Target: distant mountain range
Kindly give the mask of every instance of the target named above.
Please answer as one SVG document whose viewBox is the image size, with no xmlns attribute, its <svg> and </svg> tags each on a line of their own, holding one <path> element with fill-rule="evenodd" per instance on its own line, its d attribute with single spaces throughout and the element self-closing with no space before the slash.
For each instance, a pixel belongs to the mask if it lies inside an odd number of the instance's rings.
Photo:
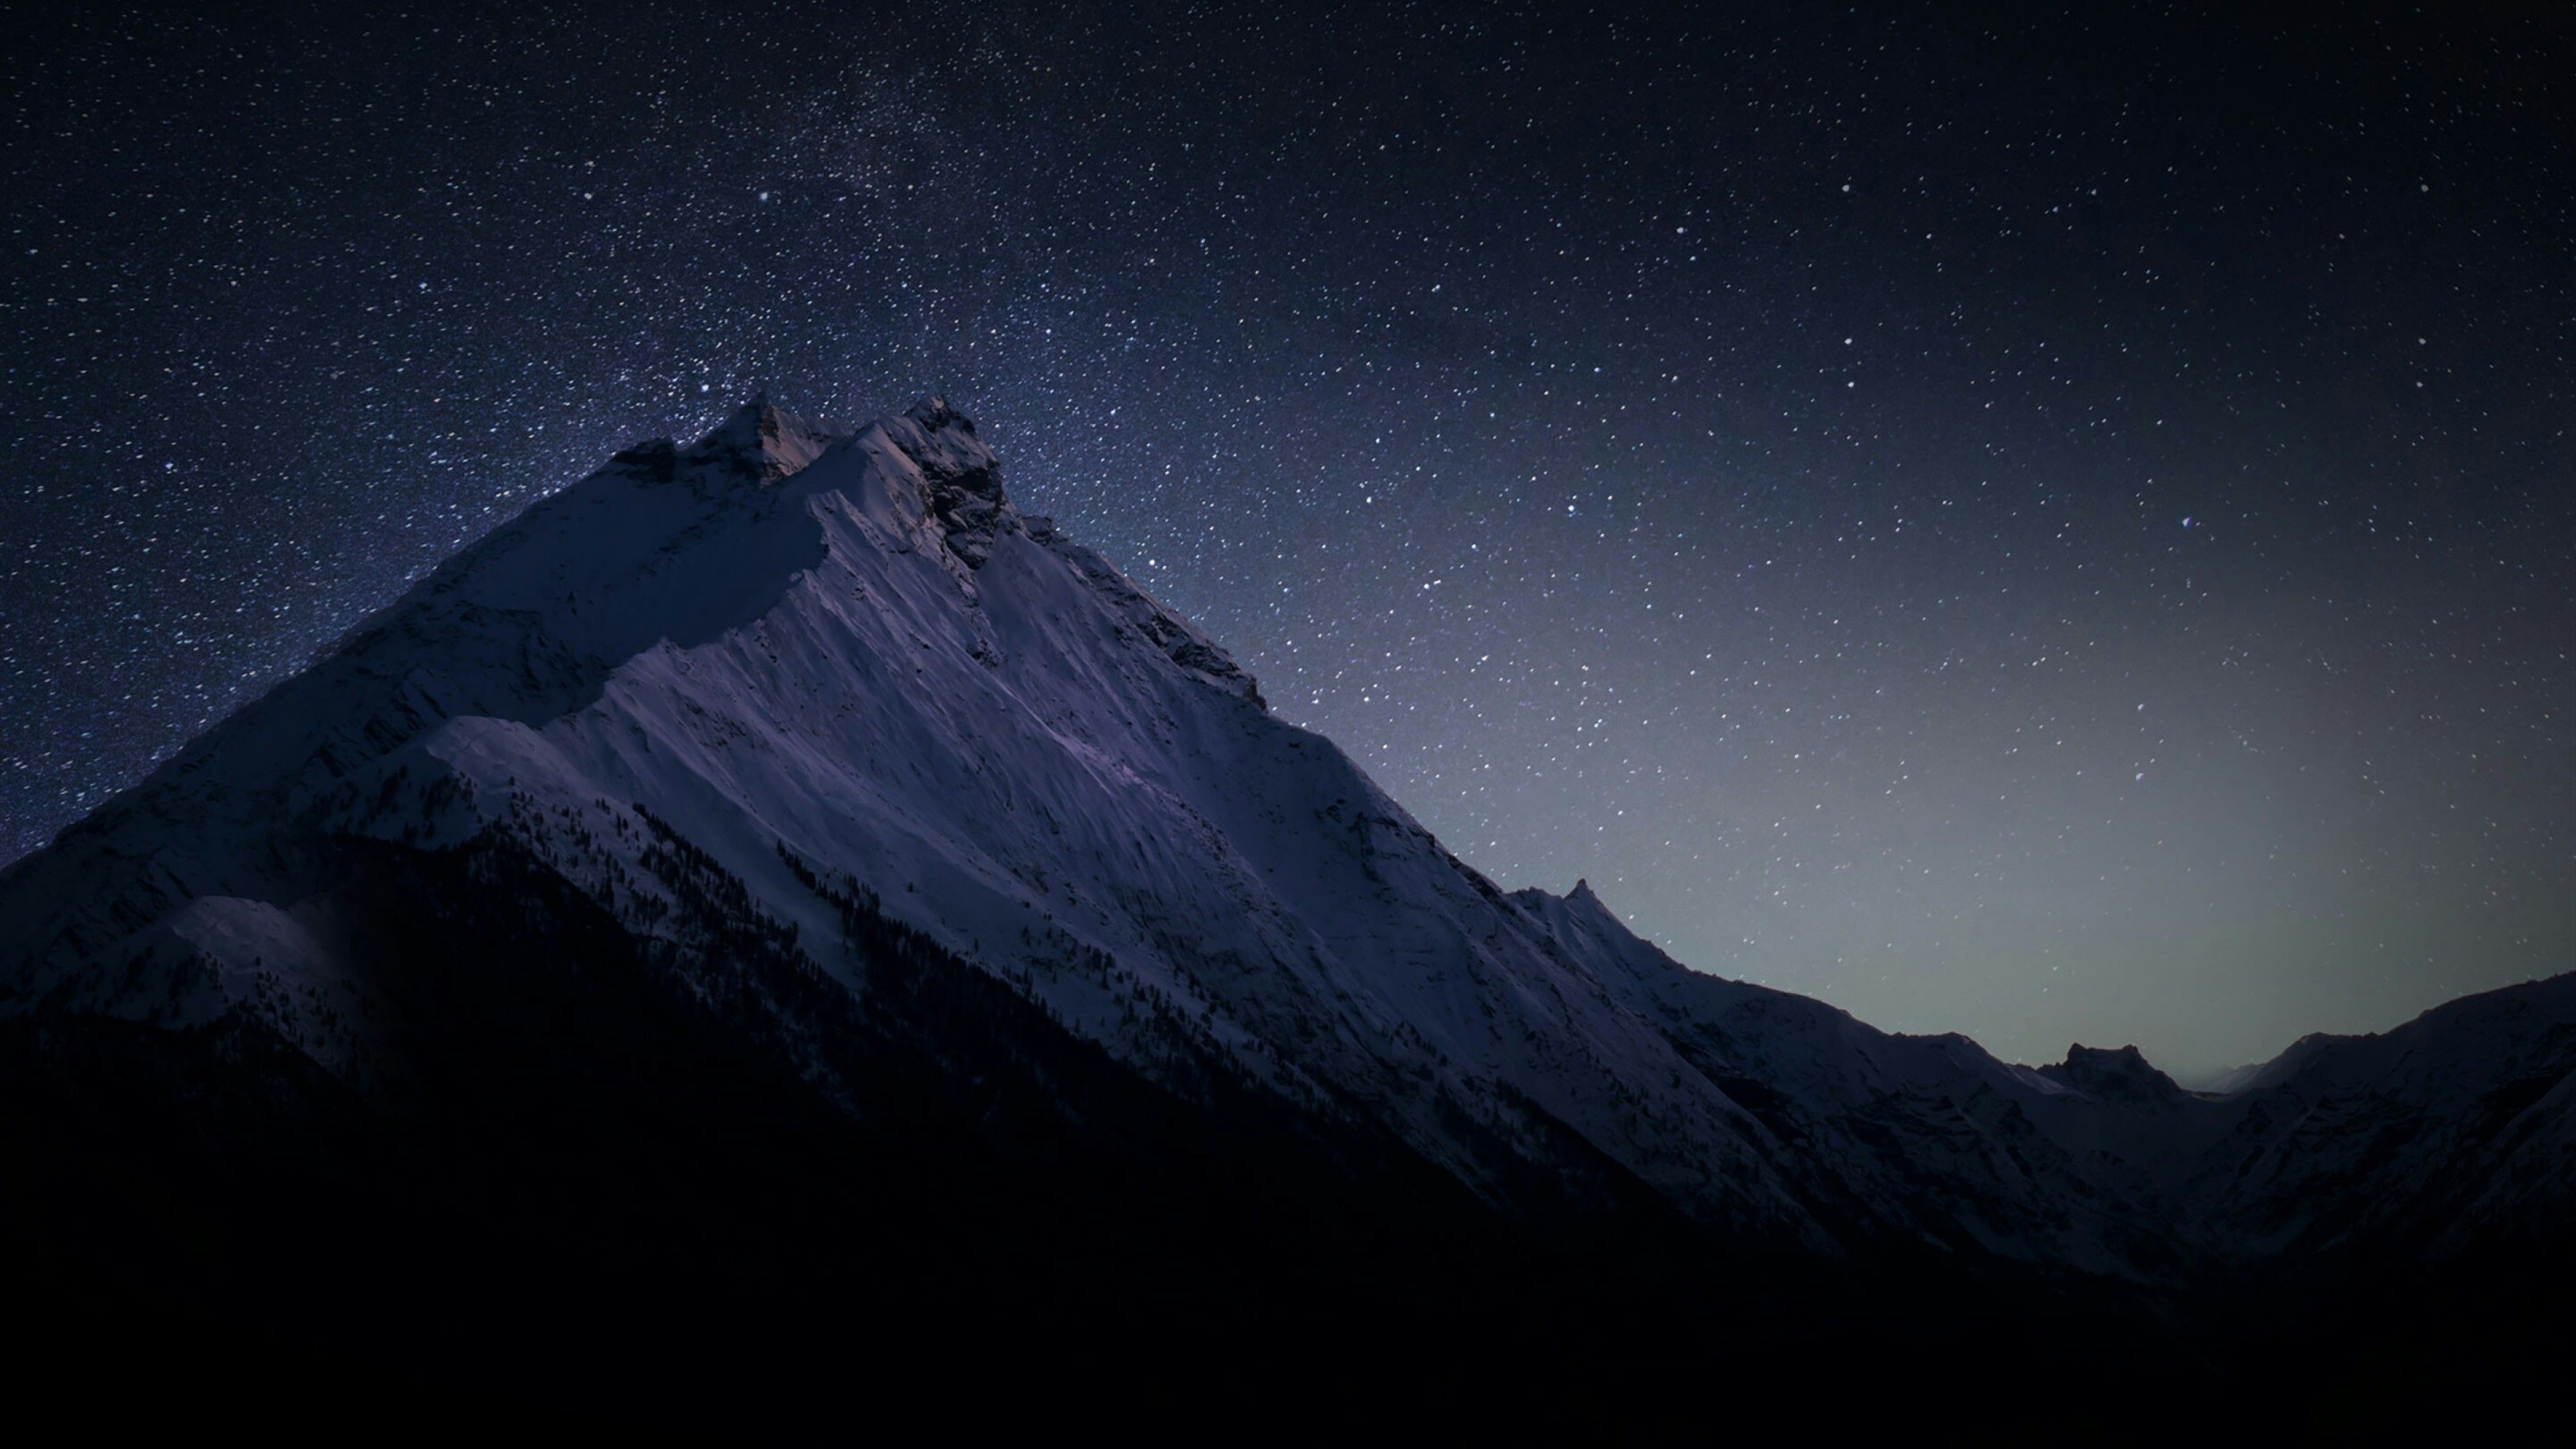
<svg viewBox="0 0 2576 1449">
<path fill-rule="evenodd" d="M 2379 1037 L 2312 1037 L 2211 1092 L 2186 1092 L 2132 1050 L 2081 1048 L 2039 1069 L 1999 1062 L 1967 1038 L 1889 1035 L 1813 1000 L 1689 971 L 1628 931 L 1591 890 L 1505 892 L 1454 857 L 1328 740 L 1279 720 L 1226 652 L 1091 551 L 1013 506 L 971 422 L 937 398 L 843 436 L 757 400 L 697 443 L 644 443 L 503 527 L 40 852 L 0 873 L 0 1126 L 17 1173 L 6 1242 L 59 1312 L 155 1326 L 130 1351 L 193 1384 L 289 1352 L 350 1382 L 682 1424 L 829 1401 L 851 1374 L 1181 1375 L 1187 1383 L 1623 1384 L 1630 1406 L 1708 1376 L 1779 1384 L 1918 1368 L 1940 1384 L 2003 1351 L 2073 1384 L 2152 1377 L 2185 1393 L 2368 1398 L 2391 1351 L 2426 1385 L 2549 1352 L 2576 1212 L 2576 975 L 2458 1000 Z"/>
</svg>

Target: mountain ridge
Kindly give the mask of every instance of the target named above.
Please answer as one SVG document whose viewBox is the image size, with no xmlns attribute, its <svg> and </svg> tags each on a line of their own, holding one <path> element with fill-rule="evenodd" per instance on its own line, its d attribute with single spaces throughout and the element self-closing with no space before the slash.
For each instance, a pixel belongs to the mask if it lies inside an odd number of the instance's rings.
<svg viewBox="0 0 2576 1449">
<path fill-rule="evenodd" d="M 618 1032 L 690 1043 L 675 1060 L 727 1062 L 762 1115 L 815 1116 L 824 1138 L 912 1120 L 928 1098 L 1003 1093 L 1061 1157 L 1109 1120 L 1258 1120 L 1267 1158 L 1367 1163 L 1352 1180 L 1471 1200 L 1498 1222 L 1560 1224 L 1585 1254 L 1630 1231 L 1714 1261 L 1756 1256 L 1829 1277 L 1870 1270 L 2158 1303 L 2257 1266 L 2366 1252 L 2418 1262 L 2549 1232 L 2576 1204 L 2576 975 L 2465 999 L 2375 1038 L 2309 1038 L 2226 1096 L 2185 1093 L 2135 1051 L 2082 1048 L 2037 1069 L 2000 1061 L 1963 1036 L 1892 1036 L 1816 1000 L 1690 971 L 1626 929 L 1592 889 L 1504 891 L 1449 852 L 1330 741 L 1277 718 L 1224 650 L 1093 551 L 1017 510 L 971 420 L 937 397 L 846 434 L 805 422 L 759 397 L 693 444 L 640 443 L 478 542 L 44 850 L 0 871 L 0 1022 L 88 1032 L 157 1061 L 155 1040 L 273 1040 L 361 1118 L 483 1100 L 467 1059 L 585 1101 L 587 1077 L 519 1058 L 556 1049 L 613 1077 Z M 547 984 L 545 1021 L 508 1032 L 519 978 Z M 1144 1133 L 1223 1156 L 1200 1125 Z M 647 1003 L 588 1021 L 584 992 Z M 690 1110 L 641 1084 L 650 1112 Z M 544 952 L 589 964 L 561 981 Z"/>
</svg>

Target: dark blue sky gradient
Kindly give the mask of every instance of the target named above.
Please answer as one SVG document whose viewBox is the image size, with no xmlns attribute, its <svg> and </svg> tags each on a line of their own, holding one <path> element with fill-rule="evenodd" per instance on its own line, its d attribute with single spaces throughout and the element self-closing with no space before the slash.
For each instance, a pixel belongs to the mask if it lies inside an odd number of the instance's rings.
<svg viewBox="0 0 2576 1449">
<path fill-rule="evenodd" d="M 2576 966 L 2569 419 L 2576 418 L 2576 45 L 2550 9 L 2342 7 L 2310 24 L 2240 6 L 2128 16 L 1792 8 L 1743 18 L 1375 4 L 1338 9 L 569 6 L 506 22 L 433 8 L 9 17 L 0 299 L 0 854 L 29 850 L 491 525 L 642 435 L 691 434 L 758 385 L 812 411 L 865 416 L 942 386 L 982 420 L 1023 506 L 1054 514 L 1236 650 L 1283 713 L 1341 740 L 1462 855 L 1507 885 L 1593 882 L 1615 908 L 1690 964 L 1815 993 L 1896 1030 L 1966 1030 L 2010 1057 L 2130 1040 L 2185 1071 L 2265 1056 L 2306 1030 L 2380 1028 L 2452 994 Z"/>
</svg>

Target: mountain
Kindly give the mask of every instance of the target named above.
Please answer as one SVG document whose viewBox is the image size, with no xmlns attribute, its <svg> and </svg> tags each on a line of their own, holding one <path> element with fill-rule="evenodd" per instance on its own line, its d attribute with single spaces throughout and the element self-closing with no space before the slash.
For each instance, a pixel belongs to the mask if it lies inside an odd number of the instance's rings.
<svg viewBox="0 0 2576 1449">
<path fill-rule="evenodd" d="M 16 1155 L 51 1185 L 12 1210 L 17 1241 L 57 1245 L 60 1276 L 291 1339 L 344 1319 L 521 1394 L 672 1393 L 674 1353 L 703 1393 L 830 1348 L 814 1317 L 1044 1337 L 1043 1362 L 1133 1339 L 1254 1374 L 1193 1324 L 1292 1356 L 1328 1337 L 1422 1352 L 1422 1324 L 1464 1365 L 1505 1341 L 1630 1377 L 1720 1344 L 1743 1356 L 1866 1326 L 1914 1342 L 1925 1313 L 2066 1353 L 2067 1336 L 2207 1367 L 2177 1331 L 2221 1285 L 2424 1272 L 2560 1236 L 2576 1217 L 2576 977 L 2459 1001 L 2380 1038 L 2309 1038 L 2226 1094 L 2186 1093 L 2129 1048 L 2031 1070 L 1961 1038 L 1889 1035 L 1814 1001 L 1688 970 L 1628 931 L 1592 890 L 1504 892 L 1449 853 L 1330 741 L 1278 719 L 1223 649 L 1047 520 L 1018 512 L 971 420 L 935 398 L 844 436 L 757 400 L 700 441 L 635 446 L 482 541 L 0 880 L 0 1088 Z M 594 1345 L 577 1372 L 538 1373 L 564 1334 Z"/>
</svg>

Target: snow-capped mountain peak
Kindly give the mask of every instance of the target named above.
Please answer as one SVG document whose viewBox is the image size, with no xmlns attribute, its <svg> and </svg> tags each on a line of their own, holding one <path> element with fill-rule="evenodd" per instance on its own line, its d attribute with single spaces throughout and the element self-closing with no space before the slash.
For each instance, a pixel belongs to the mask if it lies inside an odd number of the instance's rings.
<svg viewBox="0 0 2576 1449">
<path fill-rule="evenodd" d="M 1688 1217 L 1835 1252 L 1891 1241 L 2150 1280 L 2337 1228 L 2283 1185 L 2311 1182 L 2334 1153 L 2300 1134 L 2433 1057 L 2387 1056 L 2389 1038 L 2321 1045 L 2222 1101 L 2182 1092 L 2134 1050 L 2087 1050 L 2037 1071 L 1997 1061 L 1966 1038 L 1891 1036 L 1817 1001 L 1691 972 L 1626 930 L 1593 887 L 1506 894 L 1448 852 L 1331 742 L 1275 718 L 1232 658 L 1100 556 L 1011 505 L 994 455 L 962 412 L 935 396 L 845 436 L 756 398 L 694 444 L 642 443 L 470 547 L 339 645 L 0 880 L 0 1013 L 109 1015 L 174 1030 L 251 1020 L 365 1091 L 404 1077 L 407 1034 L 377 926 L 385 880 L 461 858 L 622 933 L 703 1006 L 754 1023 L 825 1098 L 859 1103 L 839 1042 L 891 949 L 976 975 L 1145 1080 L 1190 1100 L 1237 1091 L 1406 1150 L 1499 1205 L 1570 1182 L 1630 1182 Z M 2404 1112 L 2564 1112 L 2547 1075 L 2575 1055 L 2576 1001 L 2537 990 L 2524 1003 L 2410 1026 L 2419 1042 L 2511 1026 L 2511 1053 L 2445 1049 L 2438 1083 L 2407 1085 Z M 2408 1172 L 2453 1159 L 2419 1146 Z"/>
</svg>

